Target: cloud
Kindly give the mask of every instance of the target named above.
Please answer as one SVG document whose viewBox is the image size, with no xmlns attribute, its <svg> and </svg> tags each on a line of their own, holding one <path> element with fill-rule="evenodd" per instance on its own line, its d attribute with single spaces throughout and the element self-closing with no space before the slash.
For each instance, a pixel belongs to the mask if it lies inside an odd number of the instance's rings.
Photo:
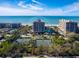
<svg viewBox="0 0 79 59">
<path fill-rule="evenodd" d="M 37 0 L 32 0 L 32 3 L 24 3 L 27 1 L 23 1 L 21 0 L 18 4 L 19 7 L 22 7 L 20 8 L 16 8 L 4 7 L 1 6 L 0 9 L 0 15 L 42 15 L 40 16 L 44 15 L 57 16 L 67 16 L 68 15 L 73 16 L 71 15 L 75 16 L 75 15 L 79 16 L 79 2 L 72 3 L 71 5 L 63 6 L 65 7 L 55 8 L 51 8 L 43 7 L 41 2 L 35 1 Z M 33 3 L 38 3 L 36 4 L 31 4 Z"/>
<path fill-rule="evenodd" d="M 79 2 L 75 2 L 77 3 L 74 3 L 70 5 L 66 6 L 62 8 L 64 14 L 67 15 L 75 15 L 79 16 Z M 74 12 L 75 12 L 75 13 L 74 14 Z"/>
<path fill-rule="evenodd" d="M 41 4 L 41 3 L 34 0 L 32 2 L 32 3 L 27 4 L 27 3 L 24 2 L 26 1 L 21 1 L 18 3 L 18 7 L 19 6 L 23 8 L 34 10 L 38 11 L 41 10 L 39 11 L 43 10 L 43 8 L 37 4 Z M 33 2 L 38 3 L 36 4 L 32 4 Z"/>
<path fill-rule="evenodd" d="M 35 10 L 34 13 L 35 11 L 38 13 L 35 15 L 69 15 L 67 14 L 72 15 L 73 14 L 74 16 L 76 14 L 79 15 L 76 13 L 74 14 L 73 13 L 73 12 L 79 11 L 79 2 L 76 2 L 66 6 L 58 8 L 46 8 L 41 6 L 45 4 L 43 4 L 41 3 L 36 0 L 32 0 L 33 3 L 37 3 L 37 5 L 30 4 L 24 5 L 22 4 L 25 2 L 21 2 L 21 6 L 26 8 L 31 10 Z M 38 11 L 39 9 L 39 12 L 37 12 Z M 38 7 L 38 5 L 39 5 L 39 6 Z M 28 7 L 29 8 L 27 8 L 27 7 Z M 33 13 L 33 15 L 34 15 L 34 14 Z"/>
<path fill-rule="evenodd" d="M 75 11 L 79 11 L 79 3 L 74 3 L 71 5 L 69 5 L 63 8 L 64 12 L 67 13 Z"/>
<path fill-rule="evenodd" d="M 32 0 L 33 3 L 37 3 L 36 4 L 45 6 L 46 5 L 42 3 L 37 1 L 38 0 Z"/>
<path fill-rule="evenodd" d="M 63 6 L 65 7 L 56 8 L 52 8 L 45 11 L 48 15 L 69 15 L 67 16 L 71 15 L 69 16 L 75 16 L 75 15 L 79 16 L 79 2 L 74 2 L 76 3 L 73 3 L 69 5 Z"/>
<path fill-rule="evenodd" d="M 42 11 L 43 9 L 43 8 L 39 6 L 35 6 L 30 4 L 29 7 L 29 9 L 33 10 Z"/>
<path fill-rule="evenodd" d="M 43 4 L 35 0 L 32 0 L 32 2 L 39 4 Z"/>
<path fill-rule="evenodd" d="M 25 1 L 21 1 L 18 3 L 18 7 L 19 6 L 23 8 L 26 8 L 26 5 L 24 5 Z"/>
<path fill-rule="evenodd" d="M 37 13 L 29 9 L 25 10 L 27 9 L 19 9 L 7 7 L 0 7 L 0 16 L 3 15 L 1 16 L 8 15 L 8 16 L 12 15 L 10 16 L 15 15 L 30 15 L 35 13 Z"/>
</svg>

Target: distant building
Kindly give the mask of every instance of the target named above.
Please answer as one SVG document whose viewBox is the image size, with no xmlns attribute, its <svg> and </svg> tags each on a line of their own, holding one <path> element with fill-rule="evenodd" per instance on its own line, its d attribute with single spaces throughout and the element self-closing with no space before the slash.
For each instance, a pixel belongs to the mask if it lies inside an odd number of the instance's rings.
<svg viewBox="0 0 79 59">
<path fill-rule="evenodd" d="M 59 29 L 63 31 L 64 34 L 66 34 L 70 32 L 72 32 L 76 33 L 77 31 L 77 29 L 78 23 L 73 21 L 65 20 L 60 20 L 59 25 Z"/>
<path fill-rule="evenodd" d="M 79 27 L 78 25 L 77 32 L 78 34 L 79 32 Z"/>
<path fill-rule="evenodd" d="M 40 21 L 42 20 L 37 20 L 39 21 L 35 21 L 33 24 L 33 32 L 37 34 L 41 34 L 44 33 L 45 29 L 45 23 L 43 22 Z"/>
<path fill-rule="evenodd" d="M 11 26 L 13 28 L 20 28 L 21 27 L 21 23 L 12 23 Z"/>
<path fill-rule="evenodd" d="M 0 23 L 0 28 L 17 28 L 21 27 L 21 23 Z"/>
<path fill-rule="evenodd" d="M 0 23 L 0 28 L 4 28 L 5 27 L 5 23 Z"/>
</svg>

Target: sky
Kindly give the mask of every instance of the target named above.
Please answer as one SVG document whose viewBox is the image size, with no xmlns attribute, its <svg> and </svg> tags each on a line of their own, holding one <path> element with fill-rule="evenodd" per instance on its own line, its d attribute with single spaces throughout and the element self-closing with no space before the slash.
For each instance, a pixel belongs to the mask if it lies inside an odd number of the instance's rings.
<svg viewBox="0 0 79 59">
<path fill-rule="evenodd" d="M 0 0 L 0 16 L 32 16 L 30 15 L 35 16 L 35 15 L 38 16 L 79 16 L 79 0 Z"/>
</svg>

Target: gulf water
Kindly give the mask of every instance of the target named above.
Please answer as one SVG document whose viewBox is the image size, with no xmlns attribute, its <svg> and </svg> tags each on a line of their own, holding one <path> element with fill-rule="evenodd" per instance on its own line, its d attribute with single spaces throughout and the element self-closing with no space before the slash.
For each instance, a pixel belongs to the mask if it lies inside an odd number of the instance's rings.
<svg viewBox="0 0 79 59">
<path fill-rule="evenodd" d="M 59 23 L 59 20 L 63 19 L 76 21 L 79 22 L 79 16 L 0 16 L 0 23 L 18 23 L 27 24 L 31 24 L 35 21 L 39 19 L 40 19 L 47 24 L 54 24 L 54 25 Z"/>
</svg>

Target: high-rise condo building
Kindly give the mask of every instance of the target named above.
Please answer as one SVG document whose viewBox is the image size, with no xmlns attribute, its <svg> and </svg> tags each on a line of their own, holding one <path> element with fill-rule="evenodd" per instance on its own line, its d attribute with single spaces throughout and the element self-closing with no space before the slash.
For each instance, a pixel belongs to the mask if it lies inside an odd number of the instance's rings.
<svg viewBox="0 0 79 59">
<path fill-rule="evenodd" d="M 41 34 L 44 33 L 45 29 L 45 23 L 40 20 L 36 21 L 33 23 L 33 32 L 37 34 Z"/>
<path fill-rule="evenodd" d="M 64 35 L 65 34 L 72 32 L 76 33 L 77 31 L 77 29 L 78 23 L 74 21 L 64 20 L 60 20 L 59 23 L 59 28 L 62 32 L 63 30 Z"/>
</svg>

